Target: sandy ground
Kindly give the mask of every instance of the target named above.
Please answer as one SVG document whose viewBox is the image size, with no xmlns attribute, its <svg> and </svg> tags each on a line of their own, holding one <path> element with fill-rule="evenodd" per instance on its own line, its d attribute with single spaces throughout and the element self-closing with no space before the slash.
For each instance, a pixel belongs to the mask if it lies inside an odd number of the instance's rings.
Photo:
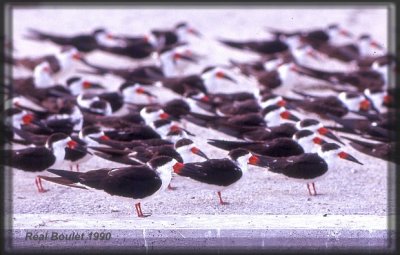
<svg viewBox="0 0 400 255">
<path fill-rule="evenodd" d="M 80 32 L 87 32 L 97 27 L 105 27 L 114 32 L 124 34 L 139 34 L 148 32 L 151 28 L 167 28 L 182 20 L 187 21 L 205 35 L 202 39 L 192 41 L 194 49 L 208 56 L 198 65 L 187 72 L 195 72 L 210 64 L 226 64 L 228 59 L 246 60 L 255 59 L 254 55 L 240 52 L 222 47 L 212 40 L 216 38 L 246 39 L 257 38 L 268 38 L 265 26 L 286 29 L 311 28 L 322 27 L 333 22 L 339 23 L 357 35 L 363 32 L 368 32 L 382 44 L 387 46 L 387 10 L 383 8 L 270 8 L 266 6 L 245 7 L 239 6 L 232 8 L 223 7 L 191 8 L 187 9 L 171 7 L 165 8 L 158 7 L 141 9 L 122 7 L 114 9 L 76 7 L 48 9 L 40 6 L 34 9 L 26 8 L 14 9 L 12 18 L 13 38 L 17 56 L 38 55 L 56 51 L 57 47 L 49 43 L 38 43 L 22 39 L 28 27 L 71 35 Z M 198 188 L 195 182 L 179 177 L 174 178 L 172 182 L 178 189 L 174 191 L 167 191 L 143 205 L 143 210 L 154 215 L 148 219 L 156 222 L 158 216 L 169 215 L 282 215 L 372 215 L 383 216 L 388 213 L 388 165 L 384 161 L 361 154 L 348 146 L 348 152 L 363 162 L 364 166 L 344 162 L 334 169 L 329 170 L 330 174 L 324 179 L 315 183 L 319 196 L 309 197 L 305 184 L 291 181 L 280 175 L 269 173 L 263 169 L 251 167 L 248 177 L 240 184 L 229 190 L 223 192 L 223 196 L 231 205 L 219 206 L 216 193 Z M 12 202 L 12 214 L 64 214 L 73 216 L 88 215 L 102 215 L 115 219 L 128 215 L 135 216 L 133 203 L 128 199 L 111 196 L 105 193 L 77 190 L 44 182 L 45 187 L 50 189 L 48 193 L 38 194 L 34 185 L 35 174 L 12 170 L 12 197 L 7 201 Z M 201 149 L 216 158 L 225 157 L 225 152 L 211 147 L 205 143 L 206 138 L 230 138 L 215 132 L 189 125 L 189 129 L 197 135 L 195 140 L 202 145 Z M 96 52 L 89 56 L 89 60 L 113 66 L 136 66 L 135 61 Z M 116 165 L 94 158 L 80 168 L 84 170 Z M 110 85 L 110 88 L 119 85 L 119 80 L 114 77 L 92 77 Z M 242 82 L 239 90 L 245 90 L 254 83 L 241 77 Z M 306 86 L 310 81 L 299 77 L 300 83 Z M 339 69 L 346 69 L 333 61 L 331 65 Z M 283 94 L 291 87 L 289 86 L 276 91 Z M 85 228 L 83 221 L 80 227 Z M 162 96 L 164 91 L 158 91 Z"/>
</svg>

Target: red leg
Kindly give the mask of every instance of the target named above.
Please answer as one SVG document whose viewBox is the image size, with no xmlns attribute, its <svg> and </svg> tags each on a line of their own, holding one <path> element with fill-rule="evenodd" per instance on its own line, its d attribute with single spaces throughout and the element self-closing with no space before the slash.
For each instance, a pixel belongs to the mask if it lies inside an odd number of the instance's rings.
<svg viewBox="0 0 400 255">
<path fill-rule="evenodd" d="M 49 190 L 45 190 L 42 185 L 41 178 L 42 177 L 38 176 L 35 178 L 35 182 L 37 189 L 38 187 L 38 192 L 41 193 L 47 192 Z"/>
<path fill-rule="evenodd" d="M 222 199 L 221 193 L 219 190 L 217 193 L 219 197 L 219 200 L 221 205 L 225 205 L 230 204 L 228 202 L 224 202 Z"/>
<path fill-rule="evenodd" d="M 142 211 L 141 207 L 141 203 L 138 203 L 138 207 L 141 215 L 141 217 L 147 217 L 151 215 L 152 214 L 144 214 Z"/>
<path fill-rule="evenodd" d="M 307 183 L 307 187 L 309 192 L 309 195 L 314 196 L 316 195 L 315 184 L 313 183 Z"/>
<path fill-rule="evenodd" d="M 38 177 L 39 181 L 39 184 L 41 188 L 42 192 L 46 192 L 49 190 L 44 189 L 42 185 L 42 181 L 41 177 Z"/>
<path fill-rule="evenodd" d="M 315 187 L 315 183 L 312 183 L 312 187 L 314 192 L 314 195 L 317 195 L 316 188 Z"/>
<path fill-rule="evenodd" d="M 39 184 L 38 177 L 36 177 L 35 180 L 35 184 L 37 188 L 39 193 L 41 193 L 41 190 Z"/>
<path fill-rule="evenodd" d="M 139 211 L 139 207 L 140 203 L 136 203 L 138 204 L 135 204 L 135 207 L 138 217 L 142 217 L 141 214 L 140 209 Z"/>
<path fill-rule="evenodd" d="M 169 191 L 170 190 L 176 190 L 177 188 L 172 186 L 170 183 L 168 186 Z"/>
</svg>

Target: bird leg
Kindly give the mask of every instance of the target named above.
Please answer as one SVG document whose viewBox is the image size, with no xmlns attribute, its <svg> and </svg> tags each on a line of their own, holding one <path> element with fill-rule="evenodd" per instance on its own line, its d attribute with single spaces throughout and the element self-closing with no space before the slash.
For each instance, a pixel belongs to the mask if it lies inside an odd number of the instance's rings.
<svg viewBox="0 0 400 255">
<path fill-rule="evenodd" d="M 217 193 L 219 197 L 219 200 L 221 205 L 225 205 L 229 204 L 229 203 L 222 200 L 221 192 L 219 190 Z"/>
<path fill-rule="evenodd" d="M 140 216 L 138 217 L 147 217 L 151 215 L 150 213 L 145 214 L 142 212 L 141 205 L 140 203 L 136 204 L 138 205 L 139 213 L 140 211 Z"/>
<path fill-rule="evenodd" d="M 69 167 L 70 171 L 73 171 L 73 165 L 70 165 Z"/>
<path fill-rule="evenodd" d="M 178 187 L 173 187 L 170 183 L 167 188 L 170 190 L 176 190 L 177 188 Z"/>
<path fill-rule="evenodd" d="M 309 195 L 313 196 L 317 195 L 315 187 L 315 184 L 313 183 L 307 183 L 307 187 L 309 192 Z"/>
<path fill-rule="evenodd" d="M 37 188 L 39 193 L 43 193 L 49 191 L 45 189 L 44 189 L 42 185 L 41 178 L 40 176 L 36 176 L 35 180 L 35 184 Z"/>
<path fill-rule="evenodd" d="M 136 203 L 138 204 L 135 204 L 135 207 L 138 217 L 143 217 L 140 210 L 139 211 L 139 207 L 140 203 Z"/>
<path fill-rule="evenodd" d="M 76 167 L 77 172 L 80 172 L 79 168 L 79 164 L 77 164 Z"/>
</svg>

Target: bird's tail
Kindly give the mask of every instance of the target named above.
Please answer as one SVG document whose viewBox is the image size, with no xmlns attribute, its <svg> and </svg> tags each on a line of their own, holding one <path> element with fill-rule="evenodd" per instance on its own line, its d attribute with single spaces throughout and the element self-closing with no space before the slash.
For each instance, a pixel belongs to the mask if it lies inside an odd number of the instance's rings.
<svg viewBox="0 0 400 255">
<path fill-rule="evenodd" d="M 85 65 L 93 69 L 91 70 L 81 70 L 83 69 L 77 70 L 81 73 L 89 74 L 94 75 L 104 75 L 108 73 L 110 73 L 110 71 L 106 68 L 93 64 L 89 62 L 85 59 L 82 59 L 81 62 Z"/>
<path fill-rule="evenodd" d="M 353 130 L 355 129 L 355 125 L 357 121 L 356 119 L 347 119 L 341 118 L 329 113 L 327 113 L 326 116 L 330 119 L 341 125 L 345 128 L 349 130 Z"/>
<path fill-rule="evenodd" d="M 223 40 L 219 39 L 218 41 L 223 44 L 233 48 L 240 49 L 245 49 L 246 45 L 245 43 L 240 42 L 236 42 L 227 40 Z"/>
<path fill-rule="evenodd" d="M 28 29 L 29 34 L 24 37 L 27 39 L 39 41 L 43 41 L 49 39 L 49 35 L 46 34 L 35 29 L 31 28 Z"/>
<path fill-rule="evenodd" d="M 306 98 L 321 98 L 318 96 L 316 96 L 305 93 L 300 91 L 294 90 L 292 90 L 292 92 L 298 95 L 302 96 Z"/>
<path fill-rule="evenodd" d="M 237 141 L 229 141 L 214 139 L 208 139 L 208 144 L 224 150 L 231 150 L 245 146 L 249 145 L 258 144 L 258 142 Z"/>
<path fill-rule="evenodd" d="M 364 147 L 371 148 L 373 148 L 376 143 L 372 143 L 364 141 L 363 141 L 356 139 L 345 136 L 340 136 L 343 138 L 352 142 L 349 144 L 353 147 L 357 147 L 357 145 Z"/>
<path fill-rule="evenodd" d="M 63 177 L 54 177 L 38 175 L 40 176 L 37 176 L 44 180 L 55 183 L 62 185 L 63 185 L 76 188 L 87 189 L 87 188 L 83 186 L 77 185 L 72 181 L 67 178 Z"/>
<path fill-rule="evenodd" d="M 192 112 L 190 112 L 190 113 L 182 117 L 185 119 L 191 122 L 196 125 L 204 127 L 208 127 L 210 123 L 210 122 L 214 121 L 219 118 L 218 116 L 214 116 L 201 114 Z"/>
<path fill-rule="evenodd" d="M 301 33 L 299 32 L 288 32 L 281 30 L 269 27 L 265 27 L 265 28 L 269 33 L 273 35 L 277 38 L 281 38 L 282 36 L 287 37 L 296 36 L 294 35 L 298 35 Z"/>
<path fill-rule="evenodd" d="M 82 173 L 69 171 L 65 170 L 53 169 L 47 169 L 48 172 L 55 174 L 64 178 L 62 178 L 64 182 L 68 182 L 70 184 L 78 183 L 80 180 L 79 178 Z"/>
</svg>

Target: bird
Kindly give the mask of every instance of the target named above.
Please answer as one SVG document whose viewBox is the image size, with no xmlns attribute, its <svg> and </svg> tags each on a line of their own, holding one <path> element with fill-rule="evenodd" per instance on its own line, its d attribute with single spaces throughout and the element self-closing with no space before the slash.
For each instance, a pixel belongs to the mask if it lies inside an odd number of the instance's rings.
<svg viewBox="0 0 400 255">
<path fill-rule="evenodd" d="M 283 157 L 297 155 L 304 153 L 302 146 L 294 140 L 290 138 L 284 137 L 280 137 L 268 141 L 248 142 L 250 141 L 232 141 L 213 139 L 208 139 L 208 144 L 224 150 L 228 150 L 228 151 L 239 148 L 242 148 L 254 153 L 267 156 L 278 157 Z"/>
<path fill-rule="evenodd" d="M 332 131 L 327 128 L 319 121 L 315 119 L 307 118 L 305 118 L 296 123 L 295 126 L 297 130 L 309 130 L 316 134 L 329 138 L 343 145 L 345 144 L 337 137 L 337 136 L 332 133 Z"/>
<path fill-rule="evenodd" d="M 179 162 L 183 163 L 200 162 L 209 159 L 206 154 L 197 147 L 191 139 L 185 138 L 181 138 L 174 143 L 176 144 L 163 144 L 151 146 L 146 144 L 138 145 L 130 149 L 113 149 L 101 147 L 89 147 L 97 151 L 94 154 L 106 160 L 128 165 L 137 165 L 149 162 L 155 157 L 166 156 L 173 158 Z M 176 188 L 169 185 L 167 189 L 175 190 Z"/>
<path fill-rule="evenodd" d="M 282 40 L 278 39 L 272 40 L 258 40 L 240 41 L 236 41 L 224 39 L 219 39 L 218 41 L 223 44 L 229 47 L 241 50 L 248 51 L 263 55 L 268 55 L 280 53 L 287 51 L 291 48 L 290 47 L 287 43 Z"/>
<path fill-rule="evenodd" d="M 385 80 L 383 75 L 378 71 L 371 69 L 360 69 L 352 71 L 347 72 L 331 71 L 326 71 L 297 64 L 296 67 L 296 72 L 301 75 L 305 75 L 313 78 L 327 82 L 333 86 L 344 85 L 349 85 L 361 92 L 368 88 L 371 89 L 382 89 L 385 85 Z"/>
<path fill-rule="evenodd" d="M 181 167 L 174 169 L 174 173 L 180 176 L 187 177 L 200 183 L 213 190 L 216 190 L 218 195 L 220 204 L 224 205 L 229 203 L 223 200 L 221 194 L 222 191 L 233 186 L 233 184 L 237 184 L 247 173 L 247 163 L 251 155 L 246 149 L 236 149 L 231 151 L 230 151 L 227 158 L 217 159 L 210 159 L 202 162 L 192 163 L 184 163 Z"/>
<path fill-rule="evenodd" d="M 328 44 L 335 44 L 335 41 L 337 41 L 339 36 L 343 36 L 350 39 L 353 35 L 348 31 L 346 29 L 340 28 L 339 24 L 333 23 L 322 29 L 302 30 L 288 32 L 276 29 L 268 28 L 266 29 L 277 38 L 281 38 L 284 37 L 288 38 L 293 37 L 299 37 L 302 42 L 310 45 L 317 50 L 320 46 Z"/>
<path fill-rule="evenodd" d="M 33 75 L 31 76 L 26 77 L 22 78 L 16 78 L 12 79 L 12 84 L 14 91 L 18 94 L 27 90 L 32 90 L 36 88 L 47 88 L 52 86 L 55 85 L 55 82 L 51 75 L 51 73 L 50 66 L 48 62 L 42 62 L 34 68 Z"/>
<path fill-rule="evenodd" d="M 49 136 L 47 140 L 46 145 L 41 147 L 30 147 L 17 150 L 1 150 L 6 159 L 1 163 L 7 166 L 29 172 L 40 172 L 52 167 L 56 167 L 63 163 L 65 156 L 65 148 L 68 147 L 74 149 L 78 144 L 68 136 L 64 134 L 60 133 L 56 133 Z M 35 183 L 40 193 L 47 191 L 43 188 L 40 177 L 36 177 Z"/>
<path fill-rule="evenodd" d="M 377 158 L 397 164 L 399 164 L 400 162 L 396 156 L 395 151 L 396 146 L 395 142 L 379 143 L 375 143 L 359 140 L 361 139 L 356 139 L 345 136 L 340 136 L 343 138 L 350 141 L 349 145 L 358 151 L 370 156 Z"/>
<path fill-rule="evenodd" d="M 112 39 L 112 35 L 103 28 L 98 28 L 94 29 L 91 33 L 83 33 L 74 35 L 69 37 L 67 36 L 59 35 L 48 33 L 42 32 L 36 29 L 31 29 L 28 30 L 29 34 L 25 38 L 37 41 L 49 41 L 55 44 L 62 46 L 72 46 L 76 48 L 79 52 L 88 53 L 98 49 L 100 43 L 106 43 L 106 39 Z"/>
<path fill-rule="evenodd" d="M 151 214 L 143 214 L 141 207 L 141 203 L 150 199 L 166 189 L 169 184 L 172 177 L 172 171 L 180 169 L 183 165 L 172 158 L 164 156 L 153 158 L 148 164 L 143 165 L 115 168 L 105 168 L 90 170 L 84 173 L 67 171 L 58 169 L 48 169 L 47 171 L 60 177 L 41 176 L 44 180 L 76 188 L 86 189 L 90 188 L 103 191 L 111 195 L 125 197 L 133 199 L 138 217 L 147 217 Z"/>
<path fill-rule="evenodd" d="M 119 77 L 123 79 L 128 82 L 135 82 L 150 85 L 157 81 L 159 81 L 166 77 L 176 76 L 177 69 L 175 71 L 177 61 L 181 62 L 182 61 L 192 63 L 197 63 L 197 60 L 193 56 L 179 52 L 175 52 L 175 49 L 171 49 L 165 50 L 159 53 L 158 59 L 159 59 L 158 63 L 151 65 L 146 65 L 133 68 L 118 68 L 106 67 L 94 64 L 85 59 L 81 62 L 92 69 L 92 71 L 80 70 L 81 73 L 85 73 L 97 75 L 111 74 Z"/>
<path fill-rule="evenodd" d="M 19 58 L 11 57 L 10 62 L 15 66 L 19 67 L 23 67 L 29 70 L 34 70 L 36 66 L 44 62 L 49 63 L 50 70 L 52 75 L 67 72 L 71 68 L 74 61 L 81 60 L 82 56 L 76 48 L 66 46 L 68 47 L 62 47 L 59 53 L 54 54 L 50 54 L 38 57 L 23 57 Z"/>
<path fill-rule="evenodd" d="M 303 129 L 298 131 L 294 134 L 292 139 L 298 143 L 303 149 L 305 153 L 316 153 L 322 144 L 328 143 L 326 141 L 321 138 L 317 134 L 312 131 L 308 129 Z"/>
<path fill-rule="evenodd" d="M 74 165 L 79 172 L 79 166 L 87 161 L 93 157 L 93 153 L 88 150 L 88 146 L 97 146 L 101 145 L 107 147 L 109 147 L 96 141 L 96 139 L 103 140 L 109 140 L 110 138 L 104 134 L 100 127 L 94 126 L 87 126 L 80 131 L 77 137 L 71 136 L 72 140 L 77 141 L 77 148 L 69 149 L 71 148 L 65 148 L 66 152 L 64 160 L 66 161 L 69 166 L 72 172 Z"/>
<path fill-rule="evenodd" d="M 368 57 L 372 51 L 370 48 L 372 47 L 376 49 L 382 49 L 383 47 L 381 46 L 368 35 L 364 34 L 358 37 L 357 43 L 353 43 L 341 45 L 325 44 L 318 48 L 318 51 L 324 54 L 330 58 L 332 58 L 348 63 L 356 61 L 362 61 L 362 59 Z"/>
<path fill-rule="evenodd" d="M 208 66 L 203 69 L 200 76 L 203 81 L 205 88 L 206 86 L 206 91 L 200 91 L 203 92 L 212 92 L 210 93 L 224 92 L 226 91 L 226 87 L 232 84 L 238 84 L 237 80 L 233 78 L 233 74 L 231 73 L 227 70 L 223 68 L 216 66 Z"/>
<path fill-rule="evenodd" d="M 136 60 L 140 60 L 148 58 L 152 56 L 152 54 L 158 50 L 157 44 L 152 41 L 145 38 L 139 39 L 139 38 L 135 41 L 124 38 L 120 36 L 111 35 L 110 38 L 115 41 L 118 42 L 113 45 L 107 44 L 103 44 L 99 43 L 97 49 L 101 51 L 113 54 L 119 56 Z"/>
<path fill-rule="evenodd" d="M 155 36 L 159 47 L 165 47 L 178 44 L 181 43 L 187 43 L 189 39 L 189 36 L 201 37 L 201 33 L 191 26 L 186 22 L 182 21 L 183 22 L 179 22 L 171 29 L 155 29 L 151 30 L 151 34 Z"/>
<path fill-rule="evenodd" d="M 90 148 L 96 150 L 95 155 L 110 161 L 126 164 L 137 165 L 139 161 L 139 163 L 145 163 L 149 162 L 152 158 L 160 156 L 167 156 L 175 159 L 179 162 L 197 162 L 208 158 L 205 153 L 200 150 L 194 143 L 191 139 L 185 138 L 181 138 L 174 144 L 148 145 L 144 144 L 135 146 L 129 149 L 125 148 L 123 149 L 119 149 L 115 148 L 111 149 L 106 147 L 90 146 Z"/>
<path fill-rule="evenodd" d="M 342 150 L 340 146 L 334 143 L 324 143 L 319 149 L 317 153 L 305 153 L 300 155 L 287 157 L 271 157 L 253 154 L 249 159 L 249 164 L 261 167 L 267 167 L 270 172 L 282 174 L 292 179 L 307 183 L 307 187 L 310 195 L 317 195 L 315 187 L 315 181 L 325 176 L 328 172 L 328 170 L 334 168 L 336 163 L 340 159 L 344 159 L 362 165 L 362 163 L 346 152 Z"/>
<path fill-rule="evenodd" d="M 327 118 L 327 113 L 338 117 L 342 117 L 348 114 L 349 110 L 358 111 L 363 111 L 367 112 L 370 108 L 370 102 L 363 94 L 357 93 L 343 92 L 338 95 L 320 96 L 314 96 L 306 93 L 295 91 L 295 93 L 303 96 L 305 98 L 297 99 L 286 97 L 283 98 L 290 103 L 287 104 L 294 108 L 300 108 L 307 112 L 317 113 L 321 118 Z"/>
<path fill-rule="evenodd" d="M 367 119 L 353 118 L 339 118 L 333 115 L 328 115 L 329 118 L 342 126 L 343 127 L 329 127 L 330 129 L 348 133 L 362 135 L 367 135 L 372 138 L 376 137 L 378 138 L 385 139 L 388 141 L 392 140 L 395 136 L 395 129 L 389 129 L 384 126 L 380 126 L 381 121 L 371 121 Z M 387 124 L 384 121 L 383 124 Z"/>
</svg>

